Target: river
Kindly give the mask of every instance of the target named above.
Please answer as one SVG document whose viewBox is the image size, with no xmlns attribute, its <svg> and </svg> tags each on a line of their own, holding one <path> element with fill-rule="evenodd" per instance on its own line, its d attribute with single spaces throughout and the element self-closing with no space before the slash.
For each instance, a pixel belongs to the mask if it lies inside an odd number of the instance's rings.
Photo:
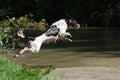
<svg viewBox="0 0 120 80">
<path fill-rule="evenodd" d="M 44 44 L 41 49 L 39 53 L 38 54 L 28 53 L 25 54 L 19 57 L 14 61 L 19 64 L 24 64 L 33 66 L 37 66 L 46 67 L 52 65 L 56 67 L 79 67 L 88 66 L 86 67 L 93 66 L 111 66 L 109 67 L 118 66 L 119 68 L 120 64 L 120 58 L 119 60 L 120 54 L 120 30 L 116 29 L 113 28 L 113 29 L 95 28 L 86 29 L 84 28 L 85 29 L 75 30 L 70 30 L 71 34 L 72 34 L 72 38 L 73 42 L 72 43 L 67 41 L 59 41 L 56 43 L 48 44 Z"/>
</svg>

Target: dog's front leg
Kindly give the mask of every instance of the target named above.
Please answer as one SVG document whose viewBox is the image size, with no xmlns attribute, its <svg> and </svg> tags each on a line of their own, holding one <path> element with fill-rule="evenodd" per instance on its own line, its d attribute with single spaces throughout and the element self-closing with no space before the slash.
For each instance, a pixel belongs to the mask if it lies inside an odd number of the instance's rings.
<svg viewBox="0 0 120 80">
<path fill-rule="evenodd" d="M 65 35 L 71 37 L 73 36 L 68 32 L 66 32 Z"/>
<path fill-rule="evenodd" d="M 73 42 L 71 39 L 66 37 L 65 40 L 67 40 L 71 42 Z"/>
<path fill-rule="evenodd" d="M 68 37 L 68 36 L 71 37 L 73 36 L 68 32 L 64 32 L 66 33 L 60 33 L 59 36 L 60 40 L 67 40 L 71 42 L 73 41 L 69 38 Z"/>
<path fill-rule="evenodd" d="M 71 37 L 73 36 L 68 32 L 64 32 L 66 33 L 59 33 L 59 36 L 64 37 L 68 36 Z"/>
</svg>

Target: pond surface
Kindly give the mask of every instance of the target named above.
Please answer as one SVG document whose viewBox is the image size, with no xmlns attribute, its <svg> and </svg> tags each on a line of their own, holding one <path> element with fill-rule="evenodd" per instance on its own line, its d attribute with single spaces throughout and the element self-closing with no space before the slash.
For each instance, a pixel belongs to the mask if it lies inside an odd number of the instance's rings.
<svg viewBox="0 0 120 80">
<path fill-rule="evenodd" d="M 59 41 L 55 44 L 44 44 L 41 49 L 39 53 L 37 54 L 27 53 L 21 56 L 14 61 L 19 64 L 24 64 L 28 65 L 46 67 L 52 65 L 53 65 L 56 67 L 75 67 L 92 66 L 105 66 L 112 67 L 110 66 L 120 67 L 120 30 L 118 29 L 106 29 L 100 28 L 102 29 L 84 29 L 76 30 L 78 31 L 72 30 L 70 31 L 73 37 L 72 38 L 73 40 L 72 44 L 71 42 L 64 41 L 66 42 L 60 41 Z"/>
</svg>

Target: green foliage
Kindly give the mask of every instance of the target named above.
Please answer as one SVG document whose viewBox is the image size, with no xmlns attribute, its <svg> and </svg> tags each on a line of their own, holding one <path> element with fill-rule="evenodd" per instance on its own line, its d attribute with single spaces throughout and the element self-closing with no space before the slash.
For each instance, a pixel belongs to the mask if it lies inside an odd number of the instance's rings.
<svg viewBox="0 0 120 80">
<path fill-rule="evenodd" d="M 48 25 L 46 24 L 44 19 L 40 20 L 42 21 L 37 22 L 32 19 L 33 18 L 29 18 L 27 17 L 32 17 L 34 15 L 30 14 L 28 15 L 26 15 L 17 19 L 14 20 L 13 24 L 15 27 L 16 28 L 27 28 L 36 29 L 36 28 L 43 31 L 47 28 L 44 27 Z"/>
<path fill-rule="evenodd" d="M 119 20 L 120 22 L 120 0 L 87 0 L 63 0 L 65 1 L 57 0 L 50 0 L 46 2 L 45 0 L 19 0 L 16 2 L 13 1 L 15 0 L 1 0 L 0 3 L 0 19 L 2 19 L 8 15 L 9 16 L 19 16 L 30 13 L 34 14 L 34 18 L 38 20 L 42 18 L 46 18 L 51 24 L 51 22 L 57 20 L 55 19 L 63 18 L 63 14 L 68 13 L 73 17 L 78 20 L 82 25 L 87 24 L 93 26 L 103 26 L 120 25 Z M 91 14 L 95 13 L 96 12 L 99 14 L 95 14 L 91 19 Z M 111 15 L 111 9 L 113 14 L 114 13 L 116 14 Z M 107 6 L 111 5 L 110 6 L 110 7 Z"/>
<path fill-rule="evenodd" d="M 48 80 L 48 77 L 47 79 L 46 74 L 49 74 L 45 72 L 49 70 L 50 70 L 50 71 L 54 69 L 52 67 L 46 68 L 48 69 L 43 70 L 39 68 L 35 68 L 35 69 L 25 66 L 17 65 L 12 62 L 6 58 L 4 58 L 0 57 L 0 80 Z"/>
<path fill-rule="evenodd" d="M 25 16 L 18 18 L 12 18 L 12 19 L 8 17 L 9 18 L 2 20 L 4 21 L 0 21 L 0 46 L 3 47 L 10 47 L 14 48 L 15 46 L 19 46 L 18 45 L 21 40 L 21 39 L 17 37 L 17 34 L 16 34 L 18 30 L 23 29 L 32 29 L 33 30 L 37 28 L 38 29 L 42 31 L 43 31 L 47 28 L 44 27 L 48 25 L 45 23 L 45 20 L 42 20 L 38 22 L 35 21 L 31 18 L 27 18 L 33 16 L 31 15 L 25 15 Z"/>
</svg>

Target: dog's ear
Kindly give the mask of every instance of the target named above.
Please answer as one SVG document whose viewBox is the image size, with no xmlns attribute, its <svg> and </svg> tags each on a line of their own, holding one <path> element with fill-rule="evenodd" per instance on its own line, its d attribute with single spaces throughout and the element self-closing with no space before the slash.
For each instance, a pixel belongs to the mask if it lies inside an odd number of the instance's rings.
<svg viewBox="0 0 120 80">
<path fill-rule="evenodd" d="M 69 19 L 74 19 L 67 13 L 65 13 L 66 18 Z"/>
</svg>

